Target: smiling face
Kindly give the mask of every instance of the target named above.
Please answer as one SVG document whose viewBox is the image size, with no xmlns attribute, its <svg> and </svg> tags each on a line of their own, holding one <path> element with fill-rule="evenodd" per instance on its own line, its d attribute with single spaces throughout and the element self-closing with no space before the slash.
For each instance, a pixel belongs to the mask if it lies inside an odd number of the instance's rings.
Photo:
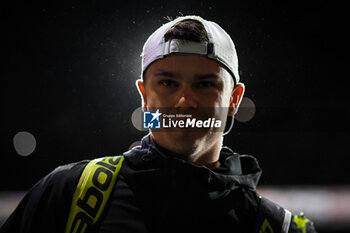
<svg viewBox="0 0 350 233">
<path fill-rule="evenodd" d="M 214 117 L 222 120 L 222 124 L 225 125 L 227 115 L 233 115 L 238 106 L 244 91 L 244 86 L 239 84 L 234 87 L 233 81 L 231 76 L 225 68 L 219 63 L 215 61 L 199 55 L 175 54 L 154 62 L 149 67 L 144 74 L 144 81 L 138 80 L 137 85 L 142 96 L 144 109 L 160 109 L 169 108 L 177 113 L 191 114 L 193 116 L 198 118 L 207 117 Z M 218 131 L 212 128 L 205 130 L 194 130 L 180 129 L 169 132 L 165 130 L 158 131 L 154 130 L 151 132 L 154 140 L 161 146 L 171 151 L 186 156 L 186 159 L 194 163 L 207 164 L 217 161 L 221 147 L 222 139 L 222 131 Z"/>
</svg>

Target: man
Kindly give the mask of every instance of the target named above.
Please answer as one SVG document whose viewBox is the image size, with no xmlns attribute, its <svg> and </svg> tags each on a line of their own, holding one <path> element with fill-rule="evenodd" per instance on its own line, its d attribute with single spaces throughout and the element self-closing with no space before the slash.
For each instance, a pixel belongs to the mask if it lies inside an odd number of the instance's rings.
<svg viewBox="0 0 350 233">
<path fill-rule="evenodd" d="M 142 78 L 136 82 L 141 97 L 144 111 L 153 114 L 151 121 L 158 120 L 163 111 L 163 118 L 172 115 L 181 117 L 167 120 L 183 120 L 190 118 L 189 123 L 166 128 L 151 129 L 149 134 L 143 138 L 141 146 L 136 147 L 120 156 L 102 158 L 90 161 L 84 161 L 59 167 L 36 184 L 27 194 L 13 213 L 1 228 L 2 232 L 182 232 L 316 232 L 311 221 L 303 216 L 294 216 L 289 211 L 258 195 L 255 190 L 261 171 L 254 157 L 238 154 L 227 148 L 222 146 L 226 118 L 235 114 L 242 99 L 245 88 L 243 84 L 239 82 L 238 61 L 234 45 L 229 35 L 218 24 L 203 19 L 197 16 L 184 16 L 176 19 L 162 26 L 151 35 L 144 45 L 142 56 Z M 205 120 L 216 122 L 205 127 Z"/>
</svg>

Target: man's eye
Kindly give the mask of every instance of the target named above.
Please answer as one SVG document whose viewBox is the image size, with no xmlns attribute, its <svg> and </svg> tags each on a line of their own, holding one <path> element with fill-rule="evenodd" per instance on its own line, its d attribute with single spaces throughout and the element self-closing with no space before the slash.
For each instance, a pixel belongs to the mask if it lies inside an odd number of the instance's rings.
<svg viewBox="0 0 350 233">
<path fill-rule="evenodd" d="M 169 87 L 172 86 L 177 86 L 177 82 L 176 82 L 172 80 L 162 80 L 158 82 L 160 83 L 158 84 Z"/>
<path fill-rule="evenodd" d="M 201 81 L 203 82 L 199 82 L 197 85 L 197 87 L 203 88 L 207 87 L 211 87 L 215 86 L 215 83 L 208 81 Z"/>
</svg>

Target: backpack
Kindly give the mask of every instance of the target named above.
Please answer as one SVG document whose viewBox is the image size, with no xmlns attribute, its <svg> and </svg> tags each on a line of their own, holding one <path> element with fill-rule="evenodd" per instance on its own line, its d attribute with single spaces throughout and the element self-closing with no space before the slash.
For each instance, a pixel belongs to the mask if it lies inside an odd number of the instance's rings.
<svg viewBox="0 0 350 233">
<path fill-rule="evenodd" d="M 113 156 L 96 159 L 89 162 L 84 169 L 82 173 L 77 186 L 74 192 L 70 211 L 66 226 L 65 233 L 85 233 L 89 231 L 97 230 L 103 215 L 106 206 L 114 189 L 115 184 L 120 170 L 124 160 L 124 156 Z M 257 215 L 258 217 L 254 224 L 254 232 L 259 233 L 279 233 L 298 232 L 307 233 L 306 229 L 314 229 L 307 227 L 312 222 L 303 216 L 294 216 L 292 219 L 292 213 L 273 202 L 263 197 L 259 197 L 261 199 Z M 313 230 L 309 232 L 317 232 Z"/>
</svg>

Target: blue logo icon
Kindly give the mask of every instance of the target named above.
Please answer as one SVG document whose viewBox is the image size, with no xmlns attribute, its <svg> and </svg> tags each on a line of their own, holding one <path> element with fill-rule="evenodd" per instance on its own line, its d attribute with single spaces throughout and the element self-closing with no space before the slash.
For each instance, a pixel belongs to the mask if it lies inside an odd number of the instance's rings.
<svg viewBox="0 0 350 233">
<path fill-rule="evenodd" d="M 146 129 L 156 129 L 160 128 L 161 124 L 160 125 L 161 119 L 161 114 L 158 109 L 157 111 L 147 111 L 143 112 L 143 128 Z"/>
</svg>

